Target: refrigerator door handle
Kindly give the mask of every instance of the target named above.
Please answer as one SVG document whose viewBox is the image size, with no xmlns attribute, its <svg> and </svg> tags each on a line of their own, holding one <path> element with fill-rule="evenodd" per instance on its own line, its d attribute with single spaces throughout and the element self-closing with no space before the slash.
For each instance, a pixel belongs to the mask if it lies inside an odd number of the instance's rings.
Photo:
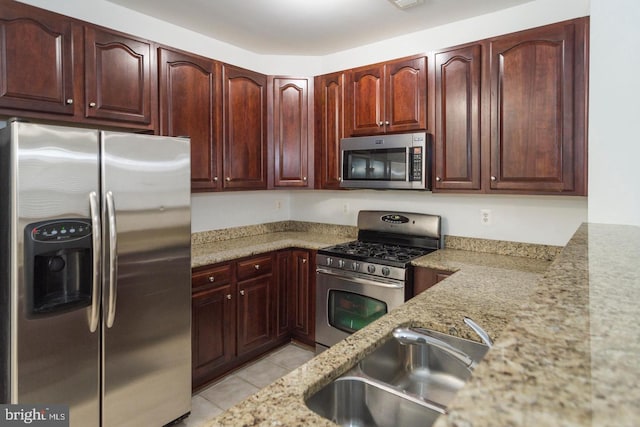
<svg viewBox="0 0 640 427">
<path fill-rule="evenodd" d="M 109 294 L 107 300 L 107 308 L 106 325 L 109 329 L 113 326 L 115 318 L 117 293 L 117 236 L 116 229 L 115 210 L 113 194 L 110 190 L 106 194 L 106 208 L 108 228 L 109 256 L 108 264 L 109 284 Z"/>
<path fill-rule="evenodd" d="M 92 300 L 89 321 L 89 328 L 92 333 L 96 331 L 98 326 L 101 288 L 101 258 L 102 260 L 101 246 L 100 209 L 99 211 L 98 198 L 96 192 L 89 192 L 90 213 L 92 228 L 92 250 L 93 254 L 92 261 Z"/>
</svg>

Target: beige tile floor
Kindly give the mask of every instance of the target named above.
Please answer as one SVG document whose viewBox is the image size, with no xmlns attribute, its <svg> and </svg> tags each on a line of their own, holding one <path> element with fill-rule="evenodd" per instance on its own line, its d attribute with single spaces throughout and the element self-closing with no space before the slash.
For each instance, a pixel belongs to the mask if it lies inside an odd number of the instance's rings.
<svg viewBox="0 0 640 427">
<path fill-rule="evenodd" d="M 190 417 L 175 426 L 182 427 L 194 427 L 202 425 L 204 421 L 211 419 L 255 392 L 271 383 L 309 360 L 314 356 L 314 352 L 307 347 L 302 347 L 293 343 L 275 350 L 249 365 L 224 377 L 207 388 L 192 396 L 192 411 Z"/>
</svg>

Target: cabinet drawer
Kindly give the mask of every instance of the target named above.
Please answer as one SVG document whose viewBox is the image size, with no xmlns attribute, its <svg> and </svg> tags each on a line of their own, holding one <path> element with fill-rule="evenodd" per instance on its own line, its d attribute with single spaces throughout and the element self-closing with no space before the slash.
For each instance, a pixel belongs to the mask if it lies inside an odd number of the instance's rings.
<svg viewBox="0 0 640 427">
<path fill-rule="evenodd" d="M 265 274 L 270 274 L 272 271 L 272 259 L 271 255 L 265 255 L 238 262 L 237 267 L 237 277 L 239 281 Z"/>
<path fill-rule="evenodd" d="M 196 288 L 204 285 L 213 284 L 224 284 L 230 282 L 231 278 L 231 267 L 229 264 L 215 267 L 201 271 L 192 274 L 192 288 Z"/>
</svg>

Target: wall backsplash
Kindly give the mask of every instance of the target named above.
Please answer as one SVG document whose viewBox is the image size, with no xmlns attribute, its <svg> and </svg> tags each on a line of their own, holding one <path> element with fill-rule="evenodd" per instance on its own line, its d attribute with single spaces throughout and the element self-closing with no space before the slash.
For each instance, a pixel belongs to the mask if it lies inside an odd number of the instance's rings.
<svg viewBox="0 0 640 427">
<path fill-rule="evenodd" d="M 305 191 L 265 191 L 201 194 L 192 195 L 192 231 L 195 232 L 289 220 L 356 226 L 357 211 L 365 209 L 417 212 L 441 215 L 443 219 L 443 234 L 466 237 L 564 246 L 580 224 L 587 220 L 587 198 L 581 197 L 465 195 L 434 194 L 430 192 L 404 191 L 382 191 L 364 190 L 342 191 L 309 190 Z M 482 225 L 480 219 L 480 209 L 491 209 L 492 225 Z"/>
</svg>

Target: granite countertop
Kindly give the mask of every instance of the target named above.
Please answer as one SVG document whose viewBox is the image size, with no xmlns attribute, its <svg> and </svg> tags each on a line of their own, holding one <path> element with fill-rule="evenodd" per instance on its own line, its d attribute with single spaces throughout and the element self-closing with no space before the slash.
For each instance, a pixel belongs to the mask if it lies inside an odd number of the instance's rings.
<svg viewBox="0 0 640 427">
<path fill-rule="evenodd" d="M 278 231 L 264 234 L 196 244 L 192 245 L 192 257 L 191 262 L 192 268 L 203 266 L 282 249 L 294 247 L 306 249 L 317 249 L 353 240 L 353 237 L 305 231 Z"/>
<path fill-rule="evenodd" d="M 640 419 L 640 389 L 636 386 L 640 376 L 640 327 L 635 318 L 640 312 L 637 303 L 640 299 L 640 227 L 583 224 L 554 262 L 536 259 L 445 249 L 420 258 L 414 264 L 456 272 L 448 278 L 230 409 L 204 425 L 211 426 L 292 426 L 299 425 L 336 426 L 306 408 L 304 399 L 344 372 L 387 339 L 397 325 L 417 325 L 477 340 L 462 322 L 462 316 L 469 316 L 486 329 L 496 343 L 474 372 L 473 376 L 449 406 L 449 414 L 438 419 L 435 426 L 518 426 L 541 425 L 568 426 L 635 426 Z"/>
</svg>

